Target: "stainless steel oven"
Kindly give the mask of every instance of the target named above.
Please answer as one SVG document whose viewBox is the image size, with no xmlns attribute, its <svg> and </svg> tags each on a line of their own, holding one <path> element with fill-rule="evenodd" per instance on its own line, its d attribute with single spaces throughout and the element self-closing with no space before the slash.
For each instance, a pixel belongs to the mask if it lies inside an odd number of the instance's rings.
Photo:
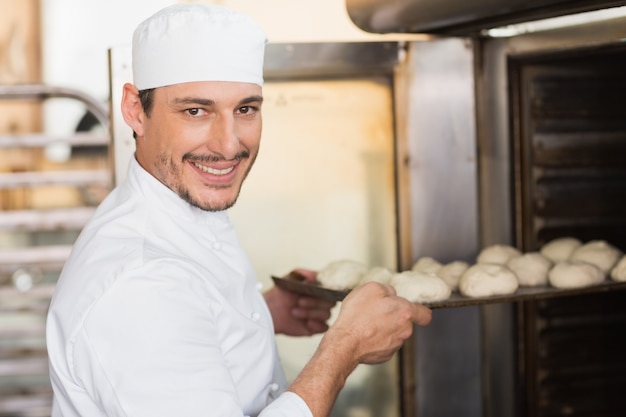
<svg viewBox="0 0 626 417">
<path fill-rule="evenodd" d="M 622 17 L 501 39 L 485 38 L 476 42 L 480 65 L 478 69 L 478 148 L 496 151 L 481 156 L 481 230 L 483 244 L 503 239 L 524 250 L 535 250 L 554 237 L 573 236 L 585 241 L 596 239 L 606 240 L 626 250 L 626 114 L 621 97 L 626 85 L 626 50 L 622 42 L 626 20 Z M 489 368 L 489 387 L 508 387 L 513 402 L 493 411 L 498 415 L 548 416 L 553 415 L 624 415 L 626 408 L 618 393 L 626 386 L 622 373 L 624 362 L 617 353 L 626 347 L 625 333 L 626 293 L 620 291 L 600 296 L 590 295 L 561 300 L 533 301 L 500 307 L 499 316 L 507 316 L 509 320 L 486 321 L 489 334 L 508 334 L 510 339 L 504 351 L 497 337 L 487 346 Z M 507 180 L 494 182 L 494 177 Z"/>
<path fill-rule="evenodd" d="M 410 181 L 411 257 L 433 256 L 446 261 L 456 257 L 473 261 L 480 248 L 493 244 L 510 244 L 524 251 L 535 250 L 552 238 L 571 235 L 583 240 L 604 239 L 626 251 L 626 109 L 622 98 L 626 83 L 625 58 L 626 20 L 621 7 L 626 1 L 526 1 L 430 2 L 399 0 L 382 2 L 347 0 L 348 12 L 357 26 L 374 33 L 432 33 L 436 39 L 408 44 L 408 97 L 403 113 L 411 115 L 401 123 L 408 131 L 407 177 Z M 621 290 L 603 294 L 527 301 L 436 311 L 431 327 L 417 330 L 412 346 L 404 350 L 404 403 L 407 416 L 614 416 L 626 414 L 626 405 L 619 396 L 626 386 L 621 355 L 626 347 L 626 292 Z"/>
</svg>

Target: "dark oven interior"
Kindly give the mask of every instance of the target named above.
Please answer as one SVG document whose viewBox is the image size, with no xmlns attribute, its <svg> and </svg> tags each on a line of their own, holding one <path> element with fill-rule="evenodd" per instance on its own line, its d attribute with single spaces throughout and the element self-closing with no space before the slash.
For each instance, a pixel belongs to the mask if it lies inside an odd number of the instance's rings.
<svg viewBox="0 0 626 417">
<path fill-rule="evenodd" d="M 583 241 L 604 240 L 626 252 L 626 86 L 626 47 L 620 43 L 509 57 L 507 64 L 510 89 L 511 153 L 512 158 L 514 242 L 525 251 L 536 250 L 551 239 L 568 236 L 576 237 Z M 523 302 L 516 307 L 517 362 L 516 371 L 518 410 L 523 416 L 626 416 L 626 403 L 621 396 L 626 388 L 626 290 L 609 293 Z"/>
</svg>

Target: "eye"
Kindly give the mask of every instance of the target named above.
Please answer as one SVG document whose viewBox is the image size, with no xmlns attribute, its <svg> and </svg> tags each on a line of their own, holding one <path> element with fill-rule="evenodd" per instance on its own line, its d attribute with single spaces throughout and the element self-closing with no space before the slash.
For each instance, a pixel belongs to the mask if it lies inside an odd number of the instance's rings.
<svg viewBox="0 0 626 417">
<path fill-rule="evenodd" d="M 199 108 L 189 108 L 191 109 L 186 109 L 185 112 L 191 116 L 195 117 L 200 116 L 205 112 L 203 109 Z"/>
<path fill-rule="evenodd" d="M 237 111 L 238 113 L 246 115 L 247 114 L 251 114 L 255 113 L 258 109 L 258 108 L 251 106 L 241 106 Z"/>
</svg>

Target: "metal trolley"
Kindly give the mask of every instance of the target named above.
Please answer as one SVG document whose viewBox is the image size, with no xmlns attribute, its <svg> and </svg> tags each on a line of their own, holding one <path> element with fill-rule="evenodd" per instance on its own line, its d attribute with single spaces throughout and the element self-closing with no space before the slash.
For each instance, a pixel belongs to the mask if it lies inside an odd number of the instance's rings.
<svg viewBox="0 0 626 417">
<path fill-rule="evenodd" d="M 40 132 L 21 134 L 0 134 L 0 158 L 15 158 L 16 148 L 23 154 L 44 155 L 47 147 L 60 144 L 70 151 L 66 162 L 49 164 L 45 167 L 33 166 L 11 172 L 0 172 L 0 417 L 41 417 L 50 415 L 52 395 L 48 374 L 48 365 L 45 341 L 45 317 L 58 275 L 70 252 L 73 241 L 93 213 L 97 204 L 110 191 L 113 182 L 108 155 L 110 147 L 108 110 L 92 97 L 74 89 L 35 84 L 0 85 L 0 101 L 45 103 L 53 99 L 67 99 L 81 103 L 85 108 L 84 124 L 68 135 L 56 136 Z M 28 196 L 40 189 L 47 189 L 47 196 L 57 197 L 57 204 L 46 206 L 32 204 Z M 71 190 L 77 198 L 68 202 L 58 190 Z M 9 204 L 17 195 L 19 204 Z M 13 162 L 7 159 L 3 165 Z"/>
</svg>

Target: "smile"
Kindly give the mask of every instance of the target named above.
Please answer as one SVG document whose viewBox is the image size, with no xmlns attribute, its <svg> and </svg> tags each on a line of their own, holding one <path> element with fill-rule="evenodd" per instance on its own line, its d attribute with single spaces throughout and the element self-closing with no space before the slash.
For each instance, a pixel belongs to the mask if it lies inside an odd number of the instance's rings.
<svg viewBox="0 0 626 417">
<path fill-rule="evenodd" d="M 228 174 L 233 171 L 234 167 L 234 166 L 229 167 L 224 169 L 216 169 L 193 162 L 193 163 L 197 168 L 203 172 L 208 173 L 214 175 L 224 175 Z"/>
</svg>

